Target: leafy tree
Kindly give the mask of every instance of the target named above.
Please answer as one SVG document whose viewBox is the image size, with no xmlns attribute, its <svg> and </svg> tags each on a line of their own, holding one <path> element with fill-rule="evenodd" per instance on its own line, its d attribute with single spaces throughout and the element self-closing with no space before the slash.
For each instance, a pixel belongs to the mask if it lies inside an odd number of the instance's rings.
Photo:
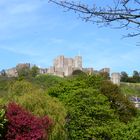
<svg viewBox="0 0 140 140">
<path fill-rule="evenodd" d="M 30 68 L 28 67 L 23 67 L 21 68 L 17 68 L 17 70 L 19 78 L 22 78 L 20 79 L 27 77 L 29 77 L 30 73 Z"/>
<path fill-rule="evenodd" d="M 95 0 L 91 5 L 87 3 L 89 2 L 83 3 L 85 2 L 80 2 L 68 0 L 62 0 L 64 1 L 58 0 L 49 0 L 49 1 L 54 3 L 67 9 L 75 12 L 78 13 L 79 17 L 83 20 L 87 22 L 90 22 L 95 23 L 98 25 L 102 25 L 106 26 L 111 25 L 118 25 L 117 27 L 121 29 L 124 28 L 131 30 L 133 31 L 126 36 L 133 37 L 139 35 L 140 35 L 140 8 L 139 10 L 140 5 L 140 1 L 138 0 L 122 0 L 108 1 L 110 2 L 105 4 L 107 5 L 102 6 L 98 6 L 97 2 Z"/>
<path fill-rule="evenodd" d="M 82 89 L 84 90 L 90 87 L 91 89 L 95 89 L 96 90 L 100 93 L 106 96 L 108 100 L 110 103 L 110 107 L 115 110 L 115 112 L 121 121 L 126 123 L 132 119 L 137 113 L 137 111 L 134 106 L 121 92 L 120 88 L 116 85 L 113 84 L 109 81 L 104 81 L 100 76 L 96 75 L 89 75 L 83 78 L 79 77 L 74 77 L 74 78 L 67 81 L 49 89 L 48 92 L 48 94 L 54 97 L 56 97 L 63 101 L 65 104 L 65 102 L 69 97 L 69 95 L 77 90 Z"/>
<path fill-rule="evenodd" d="M 72 73 L 73 76 L 80 75 L 86 76 L 85 75 L 87 74 L 80 70 L 74 70 Z"/>
<path fill-rule="evenodd" d="M 63 82 L 59 84 L 54 87 L 48 89 L 48 93 L 50 96 L 59 98 L 60 100 L 65 102 L 65 99 L 69 97 L 67 96 L 72 93 L 74 91 L 80 88 L 86 88 L 87 86 L 84 81 L 82 81 L 78 80 L 74 78 L 72 79 L 71 79 L 67 81 Z"/>
<path fill-rule="evenodd" d="M 30 70 L 30 76 L 32 77 L 36 77 L 39 73 L 39 68 L 37 66 L 33 66 Z"/>
<path fill-rule="evenodd" d="M 140 82 L 140 78 L 139 73 L 138 71 L 133 71 L 133 81 L 137 83 L 138 82 Z"/>
<path fill-rule="evenodd" d="M 135 70 L 133 72 L 133 77 L 139 77 L 139 72 Z"/>
<path fill-rule="evenodd" d="M 101 76 L 102 77 L 106 80 L 109 80 L 110 78 L 109 73 L 107 72 L 101 72 L 99 73 Z"/>
<path fill-rule="evenodd" d="M 118 86 L 113 84 L 109 81 L 105 81 L 101 76 L 97 75 L 89 75 L 82 77 L 80 76 L 68 78 L 66 81 L 59 84 L 54 87 L 50 88 L 48 91 L 49 95 L 59 98 L 65 105 L 68 110 L 68 113 L 66 118 L 67 124 L 66 122 L 66 127 L 69 135 L 68 136 L 69 138 L 74 140 L 81 139 L 95 139 L 100 140 L 104 139 L 111 140 L 117 128 L 120 124 L 128 123 L 132 118 L 136 116 L 137 112 L 135 108 L 132 103 L 131 103 L 122 95 Z"/>
<path fill-rule="evenodd" d="M 112 130 L 115 126 L 118 121 L 117 118 L 118 117 L 114 115 L 114 110 L 112 109 L 110 109 L 110 104 L 105 96 L 99 93 L 98 90 L 95 90 L 91 88 L 87 89 L 79 89 L 68 95 L 70 96 L 67 99 L 66 104 L 68 108 L 67 123 L 67 127 L 69 135 L 69 138 L 73 140 L 77 140 L 100 139 L 106 139 L 111 140 L 112 135 L 111 133 Z"/>
<path fill-rule="evenodd" d="M 123 71 L 121 73 L 121 82 L 128 82 L 129 81 L 128 77 L 129 78 L 127 73 Z"/>
<path fill-rule="evenodd" d="M 2 76 L 6 76 L 6 71 L 4 69 L 0 72 Z"/>
<path fill-rule="evenodd" d="M 66 100 L 64 99 L 67 98 L 67 95 L 72 93 L 74 91 L 78 89 L 85 89 L 91 87 L 95 89 L 99 89 L 100 85 L 101 85 L 102 77 L 98 75 L 88 75 L 80 76 L 82 75 L 78 75 L 76 76 L 72 77 L 74 76 L 69 77 L 64 81 L 51 88 L 48 90 L 48 94 L 54 97 L 57 97 L 62 100 Z"/>
<path fill-rule="evenodd" d="M 107 98 L 108 96 L 108 99 L 111 104 L 111 108 L 115 110 L 115 112 L 119 115 L 119 119 L 124 122 L 126 123 L 132 119 L 133 117 L 137 115 L 137 111 L 133 104 L 129 101 L 128 101 L 127 97 L 126 97 L 122 94 L 121 93 L 120 88 L 116 85 L 113 84 L 109 81 L 104 81 L 101 86 L 100 89 L 101 93 L 105 95 Z"/>
</svg>

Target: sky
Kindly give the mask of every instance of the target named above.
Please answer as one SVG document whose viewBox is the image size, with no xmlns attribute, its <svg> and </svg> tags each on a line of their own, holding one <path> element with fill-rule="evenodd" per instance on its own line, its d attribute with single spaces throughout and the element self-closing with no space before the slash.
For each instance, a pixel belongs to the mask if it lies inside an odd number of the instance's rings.
<svg viewBox="0 0 140 140">
<path fill-rule="evenodd" d="M 48 0 L 0 0 L 0 70 L 15 67 L 19 63 L 28 63 L 35 64 L 43 68 L 47 68 L 53 65 L 53 59 L 59 55 L 63 55 L 67 57 L 74 57 L 80 53 L 83 59 L 83 67 L 92 67 L 96 70 L 99 70 L 105 67 L 109 67 L 111 70 L 111 72 L 117 72 L 126 71 L 129 75 L 135 70 L 140 71 L 140 48 L 137 44 L 139 41 L 139 37 L 133 38 L 128 38 L 122 39 L 122 35 L 126 35 L 126 30 L 113 29 L 108 27 L 104 27 L 100 28 L 96 25 L 89 22 L 85 22 L 78 18 L 78 15 L 71 11 L 67 12 L 62 8 L 52 3 L 48 3 Z M 91 2 L 91 0 L 85 1 L 83 2 Z"/>
</svg>

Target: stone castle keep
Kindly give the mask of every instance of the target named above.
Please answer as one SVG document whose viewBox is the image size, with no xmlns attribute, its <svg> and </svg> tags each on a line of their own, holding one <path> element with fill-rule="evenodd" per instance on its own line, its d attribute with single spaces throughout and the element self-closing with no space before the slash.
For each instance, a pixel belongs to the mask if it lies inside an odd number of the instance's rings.
<svg viewBox="0 0 140 140">
<path fill-rule="evenodd" d="M 49 68 L 39 68 L 39 73 L 42 74 L 49 74 L 58 76 L 63 77 L 71 75 L 75 70 L 80 70 L 86 73 L 90 74 L 94 73 L 97 74 L 101 72 L 105 72 L 109 74 L 110 76 L 110 68 L 104 68 L 98 71 L 97 70 L 93 70 L 93 68 L 83 68 L 82 63 L 82 56 L 76 56 L 73 58 L 67 58 L 62 55 L 61 55 L 57 57 L 56 57 L 53 62 L 53 66 L 52 66 Z M 24 63 L 26 64 L 18 64 L 16 67 L 5 70 L 6 75 L 9 77 L 17 77 L 18 75 L 18 70 L 26 67 L 27 68 L 31 69 L 32 67 L 33 66 L 29 63 Z M 111 76 L 111 81 L 115 84 L 120 85 L 120 78 L 121 78 L 119 73 L 112 73 Z M 0 74 L 1 76 L 1 71 Z"/>
<path fill-rule="evenodd" d="M 58 56 L 55 60 L 54 58 L 53 66 L 48 69 L 48 73 L 60 76 L 64 77 L 62 76 L 67 76 L 71 75 L 74 70 L 82 70 L 82 57 L 80 56 L 75 56 L 75 58 L 66 58 L 62 55 L 60 56 Z"/>
</svg>

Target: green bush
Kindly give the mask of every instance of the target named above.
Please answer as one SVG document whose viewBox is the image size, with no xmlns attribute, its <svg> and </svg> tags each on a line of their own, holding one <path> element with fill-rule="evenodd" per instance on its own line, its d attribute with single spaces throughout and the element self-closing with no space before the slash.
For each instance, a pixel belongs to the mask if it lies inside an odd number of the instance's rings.
<svg viewBox="0 0 140 140">
<path fill-rule="evenodd" d="M 5 110 L 4 109 L 0 109 L 0 139 L 4 139 L 6 133 L 7 127 L 7 120 L 5 116 Z"/>
<path fill-rule="evenodd" d="M 73 76 L 86 76 L 87 74 L 81 70 L 74 70 L 72 73 Z"/>
</svg>

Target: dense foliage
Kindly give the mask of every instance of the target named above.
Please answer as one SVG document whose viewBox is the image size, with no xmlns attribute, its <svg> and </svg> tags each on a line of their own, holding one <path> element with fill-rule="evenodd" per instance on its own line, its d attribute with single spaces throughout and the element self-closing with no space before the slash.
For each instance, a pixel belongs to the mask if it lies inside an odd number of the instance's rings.
<svg viewBox="0 0 140 140">
<path fill-rule="evenodd" d="M 36 66 L 32 66 L 34 67 L 26 66 L 26 65 L 22 67 L 17 67 L 19 66 L 16 67 L 17 71 L 18 77 L 20 80 L 24 79 L 28 79 L 28 80 L 33 78 L 37 76 L 39 73 L 39 68 Z"/>
<path fill-rule="evenodd" d="M 49 136 L 52 140 L 55 139 L 59 139 L 60 136 L 63 140 L 66 136 L 64 126 L 65 124 L 66 110 L 63 105 L 63 104 L 58 101 L 58 99 L 50 97 L 47 93 L 46 95 L 42 89 L 38 89 L 38 87 L 33 86 L 30 82 L 24 81 L 18 81 L 14 83 L 9 87 L 9 92 L 8 101 L 6 97 L 5 102 L 9 102 L 7 101 L 13 102 L 13 101 L 20 104 L 29 111 L 33 113 L 34 115 L 41 116 L 41 117 L 47 115 L 51 118 L 52 118 L 53 122 L 52 131 L 50 135 Z"/>
<path fill-rule="evenodd" d="M 74 70 L 72 73 L 73 76 L 84 75 L 86 75 L 86 73 L 85 73 L 81 70 Z"/>
<path fill-rule="evenodd" d="M 110 109 L 110 104 L 107 100 L 107 98 L 103 95 L 98 93 L 98 91 L 90 88 L 88 89 L 80 89 L 75 91 L 71 94 L 70 94 L 68 99 L 67 102 L 68 109 L 67 122 L 67 127 L 69 134 L 70 139 L 76 140 L 80 139 L 81 140 L 98 138 L 99 139 L 106 138 L 110 139 L 111 137 L 111 129 L 115 126 L 115 122 L 116 122 L 118 118 L 114 114 L 114 110 Z M 108 131 L 106 130 L 107 128 L 108 130 Z"/>
<path fill-rule="evenodd" d="M 49 140 L 88 140 L 92 139 L 101 140 L 105 140 L 132 139 L 139 140 L 138 138 L 139 126 L 136 124 L 140 122 L 140 120 L 137 116 L 137 111 L 133 104 L 127 100 L 127 96 L 122 95 L 122 86 L 121 88 L 107 80 L 110 78 L 104 73 L 97 75 L 91 75 L 75 71 L 77 72 L 72 75 L 68 77 L 62 78 L 56 76 L 48 75 L 36 75 L 34 78 L 34 75 L 28 77 L 13 79 L 2 79 L 5 77 L 0 77 L 0 81 L 4 81 L 6 84 L 1 84 L 1 88 L 0 93 L 1 93 L 0 104 L 9 107 L 9 103 L 15 102 L 13 111 L 17 109 L 21 115 L 18 116 L 25 116 L 21 121 L 28 120 L 26 116 L 32 116 L 36 118 L 42 118 L 47 115 L 53 122 L 50 129 L 46 132 Z M 11 128 L 15 130 L 19 129 L 15 122 L 14 128 Z M 12 137 L 9 131 L 6 136 Z M 32 126 L 32 123 L 24 123 L 27 125 Z M 10 115 L 7 119 L 10 123 Z M 6 125 L 3 126 L 6 128 Z"/>
<path fill-rule="evenodd" d="M 97 75 L 81 75 L 79 76 L 70 78 L 54 87 L 50 88 L 48 91 L 49 95 L 59 98 L 66 106 L 68 111 L 66 122 L 66 127 L 68 131 L 68 135 L 70 139 L 74 140 L 83 139 L 108 139 L 108 140 L 113 138 L 114 136 L 115 131 L 120 124 L 125 125 L 124 123 L 128 123 L 137 113 L 137 111 L 133 105 L 133 104 L 128 101 L 121 92 L 118 86 L 113 84 L 112 83 L 108 81 L 104 81 L 102 77 Z"/>
<path fill-rule="evenodd" d="M 126 123 L 131 120 L 134 115 L 135 117 L 137 112 L 133 104 L 128 101 L 127 97 L 126 97 L 122 94 L 121 93 L 121 92 L 118 86 L 113 84 L 109 81 L 104 81 L 106 82 L 103 82 L 101 87 L 101 91 L 107 98 L 108 96 L 109 103 L 110 101 L 111 108 L 115 110 L 115 113 L 117 113 L 121 121 L 126 122 Z"/>
<path fill-rule="evenodd" d="M 17 140 L 24 139 L 29 140 L 33 139 L 36 140 L 43 139 L 47 139 L 48 137 L 48 133 L 49 127 L 50 127 L 52 123 L 50 119 L 46 116 L 42 118 L 37 117 L 32 115 L 32 114 L 28 112 L 18 105 L 14 103 L 9 103 L 7 107 L 6 117 L 8 121 L 8 131 L 6 135 L 6 139 L 12 140 L 13 139 Z"/>
<path fill-rule="evenodd" d="M 2 109 L 0 109 L 0 139 L 4 139 L 6 131 L 7 131 L 7 120 L 5 116 L 5 111 L 2 107 Z"/>
<path fill-rule="evenodd" d="M 39 75 L 35 77 L 32 82 L 33 83 L 40 87 L 40 88 L 45 90 L 51 87 L 53 87 L 59 83 L 62 83 L 60 82 L 65 81 L 65 79 L 60 77 L 49 75 Z"/>
</svg>

